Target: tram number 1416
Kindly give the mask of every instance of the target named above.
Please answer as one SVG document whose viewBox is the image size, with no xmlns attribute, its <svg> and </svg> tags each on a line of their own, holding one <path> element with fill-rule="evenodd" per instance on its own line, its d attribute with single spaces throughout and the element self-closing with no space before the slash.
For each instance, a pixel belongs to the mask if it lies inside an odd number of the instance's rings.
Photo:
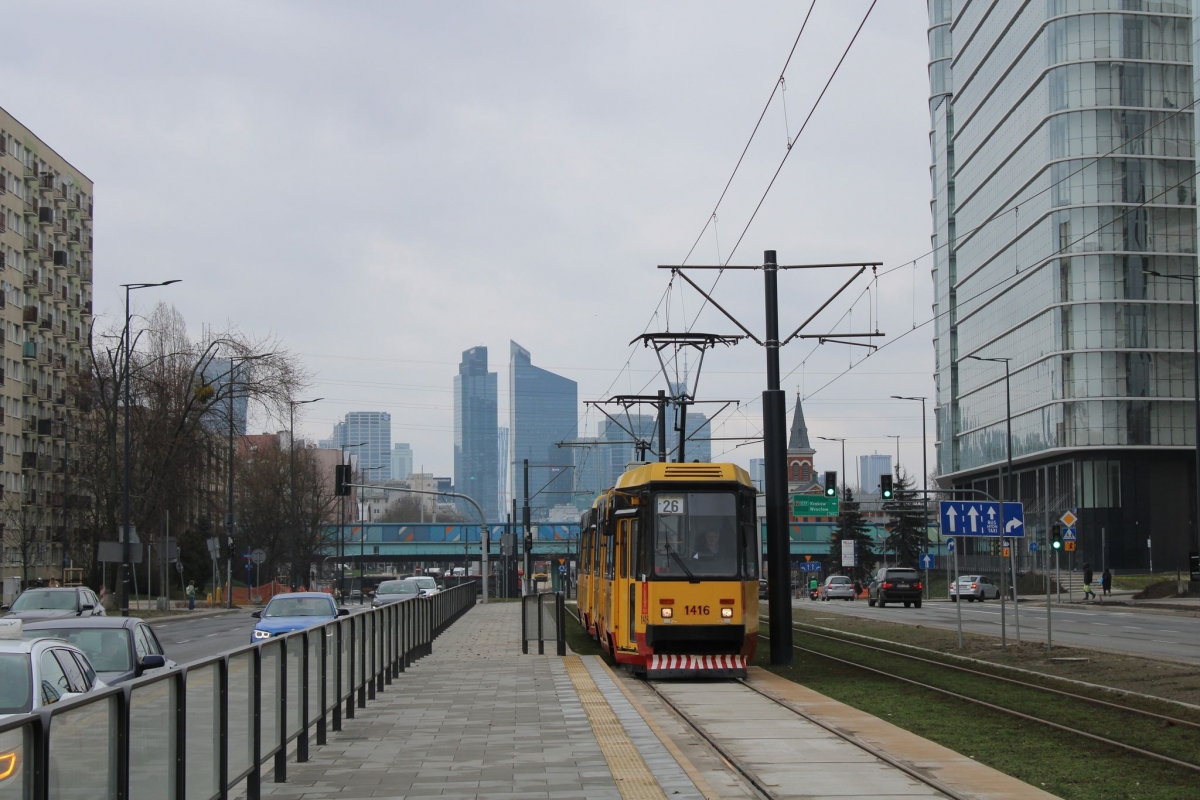
<svg viewBox="0 0 1200 800">
<path fill-rule="evenodd" d="M 710 606 L 704 605 L 705 606 L 693 605 L 683 607 L 686 615 L 704 615 L 706 616 L 710 614 Z"/>
</svg>

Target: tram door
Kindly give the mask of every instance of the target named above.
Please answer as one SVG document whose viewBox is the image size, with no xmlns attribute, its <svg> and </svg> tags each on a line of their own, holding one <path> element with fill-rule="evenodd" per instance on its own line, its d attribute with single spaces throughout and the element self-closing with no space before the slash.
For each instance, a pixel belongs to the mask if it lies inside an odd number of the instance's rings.
<svg viewBox="0 0 1200 800">
<path fill-rule="evenodd" d="M 621 643 L 624 648 L 636 649 L 636 632 L 638 595 L 642 585 L 638 582 L 640 563 L 639 555 L 640 549 L 638 520 L 635 518 L 622 521 L 626 527 L 621 569 L 622 584 L 625 589 L 625 597 Z"/>
</svg>

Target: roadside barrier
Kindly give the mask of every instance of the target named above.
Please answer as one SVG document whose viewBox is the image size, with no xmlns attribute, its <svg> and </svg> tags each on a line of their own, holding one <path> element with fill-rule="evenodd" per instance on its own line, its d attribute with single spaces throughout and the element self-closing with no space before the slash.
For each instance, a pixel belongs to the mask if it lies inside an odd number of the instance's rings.
<svg viewBox="0 0 1200 800">
<path fill-rule="evenodd" d="M 285 782 L 290 744 L 297 762 L 307 762 L 312 733 L 318 746 L 325 743 L 328 729 L 341 730 L 343 718 L 351 718 L 415 660 L 432 652 L 432 640 L 476 603 L 477 587 L 465 584 L 431 596 L 402 601 L 336 619 L 324 625 L 276 637 L 101 691 L 62 701 L 32 713 L 0 720 L 0 799 L 71 800 L 96 797 L 189 800 L 223 798 L 242 781 L 247 800 L 258 799 L 265 766 L 273 760 L 275 782 Z"/>
<path fill-rule="evenodd" d="M 538 654 L 543 656 L 545 641 L 556 641 L 558 656 L 566 656 L 564 592 L 530 594 L 522 597 L 522 654 L 528 654 L 530 640 L 536 637 Z"/>
</svg>

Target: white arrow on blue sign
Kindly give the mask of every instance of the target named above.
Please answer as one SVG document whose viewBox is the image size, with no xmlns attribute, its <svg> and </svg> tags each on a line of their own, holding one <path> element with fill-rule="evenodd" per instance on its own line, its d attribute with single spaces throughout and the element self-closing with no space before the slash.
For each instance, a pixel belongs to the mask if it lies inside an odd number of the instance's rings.
<svg viewBox="0 0 1200 800">
<path fill-rule="evenodd" d="M 948 552 L 954 552 L 955 548 L 955 541 L 952 537 L 946 540 L 946 548 Z"/>
<path fill-rule="evenodd" d="M 1024 536 L 1023 503 L 1004 503 L 988 501 L 942 501 L 940 505 L 940 520 L 943 533 L 958 536 L 1019 538 Z"/>
<path fill-rule="evenodd" d="M 920 557 L 920 569 L 927 570 L 933 568 L 934 562 L 934 557 L 930 554 L 922 554 Z"/>
<path fill-rule="evenodd" d="M 802 562 L 799 567 L 802 572 L 820 571 L 822 568 L 821 562 Z"/>
<path fill-rule="evenodd" d="M 1036 541 L 1031 540 L 1029 543 L 1029 552 L 1037 552 L 1039 548 Z"/>
</svg>

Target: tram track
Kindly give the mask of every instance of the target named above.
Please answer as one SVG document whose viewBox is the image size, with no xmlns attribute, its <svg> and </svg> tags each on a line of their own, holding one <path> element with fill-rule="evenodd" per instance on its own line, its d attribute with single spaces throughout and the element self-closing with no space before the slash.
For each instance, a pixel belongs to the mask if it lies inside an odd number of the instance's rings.
<svg viewBox="0 0 1200 800">
<path fill-rule="evenodd" d="M 815 631 L 802 623 L 792 627 L 796 632 L 840 645 L 917 663 L 924 667 L 965 675 L 971 680 L 1016 687 L 1023 691 L 1042 693 L 1069 702 L 1086 704 L 1103 711 L 1107 718 L 1095 724 L 1111 723 L 1108 729 L 1121 730 L 1121 721 L 1129 721 L 1123 715 L 1130 715 L 1161 726 L 1177 727 L 1189 730 L 1200 730 L 1200 723 L 1080 694 L 1057 689 L 915 655 L 896 649 L 868 644 L 846 637 Z M 1200 764 L 1130 744 L 1115 738 L 1083 729 L 1077 725 L 1067 725 L 959 691 L 955 691 L 929 682 L 937 676 L 924 675 L 925 680 L 919 680 L 852 658 L 793 643 L 795 650 L 861 670 L 923 690 L 979 706 L 1003 714 L 1143 757 L 1153 759 L 1195 773 L 1200 773 Z M 769 641 L 769 637 L 760 632 L 760 638 Z"/>
</svg>

